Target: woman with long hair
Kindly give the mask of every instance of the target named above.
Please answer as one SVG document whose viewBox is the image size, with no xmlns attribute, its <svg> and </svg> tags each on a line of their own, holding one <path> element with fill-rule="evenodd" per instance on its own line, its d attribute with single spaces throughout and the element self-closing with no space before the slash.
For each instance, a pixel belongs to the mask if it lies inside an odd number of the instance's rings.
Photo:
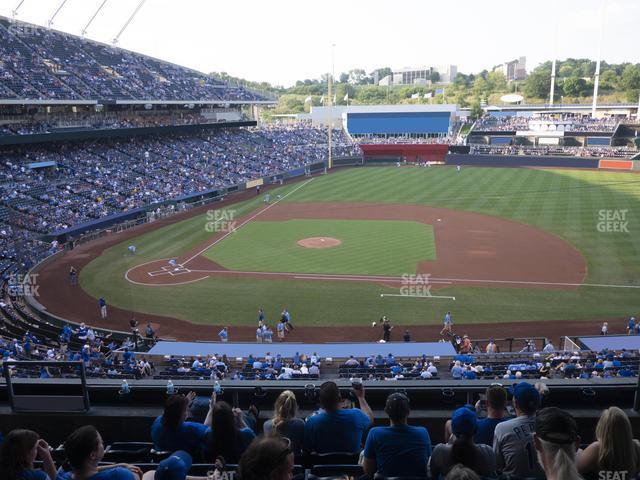
<svg viewBox="0 0 640 480">
<path fill-rule="evenodd" d="M 0 470 L 3 480 L 54 480 L 56 477 L 56 468 L 51 456 L 48 445 L 37 433 L 30 430 L 21 429 L 11 431 L 6 437 L 3 444 L 0 447 Z M 43 470 L 38 470 L 34 469 L 34 461 L 39 458 L 43 463 Z"/>
<path fill-rule="evenodd" d="M 274 405 L 274 414 L 273 418 L 266 421 L 263 426 L 264 435 L 268 436 L 277 435 L 288 438 L 291 442 L 291 447 L 294 454 L 301 454 L 304 438 L 304 430 L 305 424 L 303 420 L 296 417 L 298 410 L 298 404 L 294 393 L 289 390 L 284 390 L 277 398 Z"/>
<path fill-rule="evenodd" d="M 626 414 L 619 407 L 611 407 L 603 411 L 595 429 L 596 441 L 590 444 L 585 450 L 578 453 L 577 460 L 578 471 L 585 477 L 598 477 L 600 471 L 626 472 L 623 477 L 628 479 L 636 476 L 640 470 L 640 441 L 633 439 L 631 424 Z"/>
<path fill-rule="evenodd" d="M 271 437 L 260 437 L 253 441 L 241 457 L 238 466 L 237 474 L 240 480 L 290 480 L 293 478 L 294 456 L 290 446 L 289 442 L 286 438 L 269 436 Z"/>
<path fill-rule="evenodd" d="M 534 446 L 537 452 L 538 461 L 543 468 L 547 480 L 581 480 L 576 465 L 576 453 L 580 443 L 576 421 L 569 413 L 556 407 L 548 407 L 538 411 L 535 423 Z"/>
<path fill-rule="evenodd" d="M 429 463 L 430 476 L 434 479 L 445 476 L 452 467 L 459 464 L 472 470 L 481 476 L 490 476 L 496 473 L 496 458 L 493 449 L 486 444 L 474 444 L 474 438 L 477 428 L 477 420 L 475 411 L 466 407 L 458 408 L 453 414 L 451 421 L 451 428 L 454 439 L 453 443 L 439 444 L 433 450 Z"/>
<path fill-rule="evenodd" d="M 225 463 L 236 463 L 240 457 L 255 437 L 255 433 L 246 425 L 242 411 L 238 408 L 232 408 L 228 403 L 221 401 L 214 404 L 211 416 L 211 427 L 206 439 L 206 458 L 214 463 L 218 457 L 222 457 Z"/>
<path fill-rule="evenodd" d="M 93 425 L 86 425 L 75 430 L 67 439 L 64 444 L 64 453 L 71 471 L 59 474 L 57 480 L 105 480 L 109 479 L 126 480 L 139 480 L 142 472 L 139 468 L 131 465 L 122 464 L 99 466 L 104 456 L 105 449 L 101 435 Z"/>
<path fill-rule="evenodd" d="M 216 400 L 216 395 L 214 391 L 209 404 L 209 409 L 204 424 L 186 421 L 189 415 L 189 407 L 195 398 L 195 393 L 191 392 L 185 396 L 181 394 L 170 395 L 166 400 L 163 414 L 156 418 L 151 428 L 151 438 L 156 449 L 164 451 L 172 451 L 183 450 L 199 458 L 204 448 L 206 435 L 210 432 L 212 410 Z"/>
</svg>

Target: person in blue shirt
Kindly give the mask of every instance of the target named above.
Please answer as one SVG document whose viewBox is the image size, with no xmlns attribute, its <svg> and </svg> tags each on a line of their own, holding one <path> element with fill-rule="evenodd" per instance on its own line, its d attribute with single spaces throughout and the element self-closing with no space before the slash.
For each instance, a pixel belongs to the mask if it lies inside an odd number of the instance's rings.
<svg viewBox="0 0 640 480">
<path fill-rule="evenodd" d="M 189 392 L 186 396 L 181 394 L 171 395 L 166 399 L 163 415 L 156 418 L 151 428 L 151 438 L 156 449 L 163 451 L 185 450 L 192 455 L 201 455 L 203 451 L 207 434 L 211 431 L 212 413 L 216 398 L 216 392 L 213 393 L 209 406 L 209 410 L 203 424 L 195 422 L 186 421 L 190 405 L 196 397 L 195 392 Z"/>
<path fill-rule="evenodd" d="M 265 330 L 264 328 L 262 335 L 263 337 L 263 341 L 267 343 L 272 343 L 273 331 L 268 327 L 267 326 Z"/>
<path fill-rule="evenodd" d="M 106 319 L 107 317 L 107 305 L 106 301 L 103 297 L 99 297 L 99 304 L 100 314 L 102 319 Z"/>
<path fill-rule="evenodd" d="M 14 430 L 9 433 L 0 448 L 0 477 L 4 480 L 54 480 L 56 477 L 56 467 L 50 453 L 48 444 L 43 440 L 39 436 L 35 431 L 22 430 Z M 37 458 L 43 462 L 43 470 L 38 470 L 34 469 L 34 463 Z"/>
<path fill-rule="evenodd" d="M 288 438 L 291 443 L 291 449 L 294 454 L 301 454 L 303 447 L 305 423 L 302 419 L 296 418 L 298 410 L 298 404 L 294 393 L 289 390 L 284 390 L 277 398 L 274 405 L 274 412 L 273 417 L 265 422 L 263 426 L 264 435 L 279 435 Z"/>
<path fill-rule="evenodd" d="M 320 405 L 323 411 L 308 418 L 305 425 L 304 446 L 305 453 L 328 453 L 332 452 L 355 453 L 360 451 L 363 434 L 373 421 L 373 413 L 365 398 L 364 387 L 354 388 L 353 392 L 360 404 L 360 408 L 340 408 L 341 398 L 339 388 L 333 381 L 326 381 L 320 387 L 319 399 Z"/>
<path fill-rule="evenodd" d="M 635 319 L 634 317 L 630 317 L 628 321 L 628 325 L 627 330 L 628 330 L 628 334 L 631 335 L 634 333 L 635 325 Z"/>
<path fill-rule="evenodd" d="M 365 475 L 373 477 L 376 473 L 387 477 L 394 476 L 409 476 L 422 477 L 426 476 L 427 463 L 431 454 L 431 441 L 428 431 L 423 427 L 410 426 L 406 423 L 410 413 L 410 403 L 408 397 L 402 393 L 394 393 L 388 396 L 384 410 L 390 419 L 390 427 L 375 427 L 370 430 L 365 443 L 363 468 Z"/>
<path fill-rule="evenodd" d="M 228 329 L 227 327 L 223 327 L 221 331 L 218 334 L 219 338 L 221 342 L 227 342 L 228 340 Z"/>
<path fill-rule="evenodd" d="M 127 347 L 126 348 L 125 346 L 123 355 L 122 355 L 124 364 L 125 363 L 129 363 L 132 362 L 135 358 L 135 356 L 132 351 L 131 353 Z"/>
<path fill-rule="evenodd" d="M 471 380 L 477 379 L 477 373 L 470 367 L 472 366 L 467 366 L 463 373 L 464 379 Z"/>
<path fill-rule="evenodd" d="M 485 444 L 493 447 L 493 442 L 495 427 L 500 423 L 511 418 L 507 413 L 506 409 L 507 401 L 507 393 L 504 387 L 497 385 L 492 385 L 486 389 L 486 401 L 487 417 L 477 420 L 477 428 L 474 437 L 475 444 Z"/>
<path fill-rule="evenodd" d="M 75 430 L 67 439 L 64 444 L 64 452 L 72 471 L 70 472 L 58 473 L 57 480 L 71 480 L 75 478 L 80 478 L 84 480 L 140 480 L 142 473 L 138 467 L 122 464 L 103 466 L 98 466 L 104 456 L 104 444 L 101 436 L 94 426 L 86 425 Z"/>
</svg>

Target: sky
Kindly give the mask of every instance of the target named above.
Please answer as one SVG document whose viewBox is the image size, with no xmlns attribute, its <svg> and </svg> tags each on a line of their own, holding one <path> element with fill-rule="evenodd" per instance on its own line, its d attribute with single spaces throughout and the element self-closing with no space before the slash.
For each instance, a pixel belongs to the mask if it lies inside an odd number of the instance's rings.
<svg viewBox="0 0 640 480">
<path fill-rule="evenodd" d="M 266 81 L 274 85 L 289 86 L 300 80 L 319 77 L 333 68 L 336 74 L 355 68 L 363 68 L 368 72 L 381 67 L 401 68 L 454 64 L 462 73 L 474 73 L 525 55 L 528 70 L 555 55 L 560 58 L 597 58 L 601 24 L 603 28 L 602 58 L 611 63 L 640 62 L 637 30 L 640 19 L 640 0 L 450 0 L 446 1 L 416 0 L 326 0 L 319 2 L 304 0 L 147 0 L 119 40 L 119 46 L 206 72 L 217 71 L 254 81 Z M 139 0 L 108 0 L 88 30 L 86 37 L 109 44 L 134 10 Z M 103 0 L 68 0 L 55 18 L 52 28 L 78 35 Z M 24 0 L 16 19 L 45 26 L 63 0 Z M 0 15 L 9 16 L 21 0 L 0 0 Z"/>
</svg>

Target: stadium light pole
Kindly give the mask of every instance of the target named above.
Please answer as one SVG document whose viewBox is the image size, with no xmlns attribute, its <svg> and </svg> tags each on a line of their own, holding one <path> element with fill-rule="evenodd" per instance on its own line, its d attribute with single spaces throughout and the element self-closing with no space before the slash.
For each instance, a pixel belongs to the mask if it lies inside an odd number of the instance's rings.
<svg viewBox="0 0 640 480">
<path fill-rule="evenodd" d="M 61 4 L 60 4 L 51 17 L 47 22 L 47 28 L 51 28 L 52 25 L 55 18 L 67 2 L 69 0 L 62 0 Z"/>
<path fill-rule="evenodd" d="M 116 45 L 118 42 L 120 37 L 129 25 L 133 19 L 142 7 L 144 4 L 146 0 L 140 0 L 139 4 L 118 33 L 114 38 L 112 42 L 113 45 Z"/>
<path fill-rule="evenodd" d="M 25 0 L 20 0 L 20 1 L 16 7 L 12 10 L 12 17 L 15 18 L 18 14 L 18 12 L 20 8 L 23 4 Z"/>
<path fill-rule="evenodd" d="M 327 100 L 328 124 L 328 154 L 327 169 L 331 169 L 333 161 L 332 156 L 332 136 L 333 108 L 332 85 L 333 78 L 335 67 L 335 44 L 332 44 L 332 64 L 331 71 L 328 76 L 328 96 Z"/>
<path fill-rule="evenodd" d="M 602 47 L 604 24 L 604 19 L 606 11 L 606 0 L 602 0 L 601 4 L 600 19 L 600 26 L 598 46 L 598 52 L 594 82 L 593 99 L 591 116 L 594 118 L 596 117 L 598 88 L 599 84 L 600 68 L 602 52 Z"/>
<path fill-rule="evenodd" d="M 555 86 L 556 68 L 556 64 L 558 45 L 559 15 L 556 15 L 556 19 L 554 33 L 554 53 L 553 57 L 551 75 L 550 92 L 550 96 L 549 105 L 553 107 L 554 101 Z"/>
<path fill-rule="evenodd" d="M 107 2 L 109 0 L 103 0 L 99 7 L 98 8 L 81 31 L 81 35 L 83 38 L 86 34 L 88 30 L 88 28 L 97 16 Z"/>
</svg>

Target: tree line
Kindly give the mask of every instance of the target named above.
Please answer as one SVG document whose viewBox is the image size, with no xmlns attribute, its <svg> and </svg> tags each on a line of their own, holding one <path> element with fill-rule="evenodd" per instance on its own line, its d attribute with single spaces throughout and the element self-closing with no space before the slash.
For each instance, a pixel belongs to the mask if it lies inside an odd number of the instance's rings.
<svg viewBox="0 0 640 480">
<path fill-rule="evenodd" d="M 390 67 L 380 68 L 368 73 L 362 69 L 352 69 L 337 75 L 334 81 L 334 100 L 336 104 L 368 105 L 374 104 L 455 103 L 478 112 L 482 104 L 499 103 L 499 98 L 506 93 L 521 93 L 527 103 L 545 103 L 549 101 L 551 71 L 552 61 L 547 61 L 536 67 L 525 80 L 508 82 L 502 72 L 485 70 L 475 74 L 458 73 L 453 83 L 445 85 L 438 83 L 440 79 L 435 71 L 424 85 L 378 86 L 373 82 L 393 73 Z M 273 86 L 266 82 L 251 82 L 230 76 L 224 73 L 213 73 L 217 78 L 278 96 L 279 103 L 272 113 L 297 113 L 308 112 L 311 105 L 320 106 L 327 95 L 327 73 L 316 79 L 298 80 L 294 86 L 287 88 Z M 556 63 L 556 77 L 554 102 L 575 103 L 588 103 L 592 96 L 596 64 L 594 60 L 569 58 Z M 637 102 L 640 94 L 640 64 L 627 63 L 613 64 L 601 62 L 599 95 L 603 102 Z"/>
</svg>

